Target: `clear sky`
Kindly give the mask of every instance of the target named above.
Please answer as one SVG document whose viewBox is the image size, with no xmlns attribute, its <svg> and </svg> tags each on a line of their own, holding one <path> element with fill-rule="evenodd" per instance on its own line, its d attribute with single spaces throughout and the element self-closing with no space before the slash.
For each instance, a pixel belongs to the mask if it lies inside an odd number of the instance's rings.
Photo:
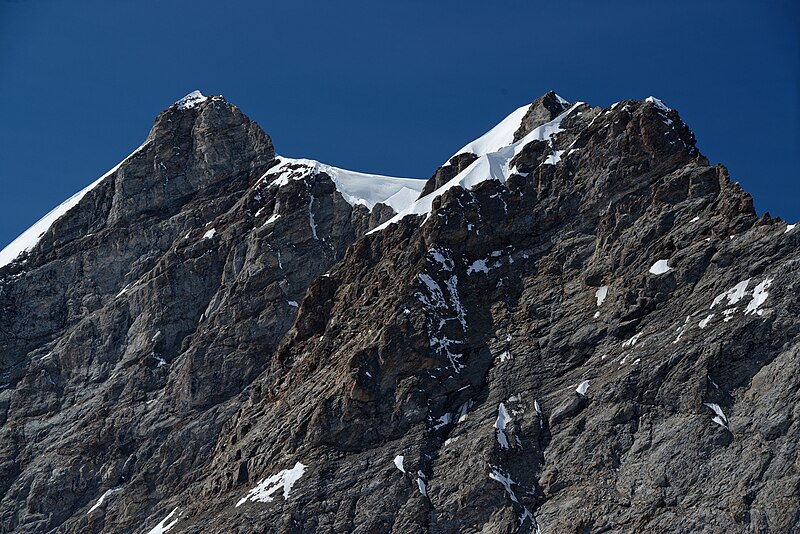
<svg viewBox="0 0 800 534">
<path fill-rule="evenodd" d="M 226 2 L 162 0 L 155 2 L 120 0 L 0 0 L 0 249 L 54 206 L 111 168 L 142 142 L 158 112 L 195 88 L 206 94 L 223 94 L 271 134 L 279 155 L 313 158 L 348 169 L 427 179 L 453 152 L 494 125 L 515 108 L 553 89 L 568 100 L 606 106 L 618 100 L 656 95 L 678 111 L 697 135 L 699 148 L 715 163 L 720 161 L 755 199 L 756 210 L 797 222 L 800 211 L 800 2 L 725 0 L 618 1 L 463 0 Z"/>
</svg>

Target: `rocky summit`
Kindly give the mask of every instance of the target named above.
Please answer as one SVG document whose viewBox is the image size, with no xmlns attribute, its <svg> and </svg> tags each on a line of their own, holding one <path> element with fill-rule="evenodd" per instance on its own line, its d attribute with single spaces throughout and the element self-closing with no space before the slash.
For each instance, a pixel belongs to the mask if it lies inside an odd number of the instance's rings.
<svg viewBox="0 0 800 534">
<path fill-rule="evenodd" d="M 427 181 L 365 174 L 276 154 L 270 137 L 227 100 L 193 92 L 161 113 L 143 144 L 118 166 L 49 214 L 0 254 L 0 531 L 26 533 L 403 533 L 798 532 L 800 526 L 800 229 L 768 215 L 756 216 L 751 197 L 699 152 L 679 114 L 656 98 L 623 101 L 604 109 L 549 93 L 519 109 L 447 160 Z"/>
</svg>

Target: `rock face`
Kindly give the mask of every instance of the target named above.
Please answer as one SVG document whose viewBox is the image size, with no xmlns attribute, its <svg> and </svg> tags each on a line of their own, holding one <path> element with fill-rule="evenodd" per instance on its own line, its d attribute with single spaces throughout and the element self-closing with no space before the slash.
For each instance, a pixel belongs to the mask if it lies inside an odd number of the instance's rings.
<svg viewBox="0 0 800 534">
<path fill-rule="evenodd" d="M 622 102 L 606 109 L 567 103 L 552 92 L 539 98 L 486 141 L 454 156 L 425 184 L 405 184 L 420 199 L 389 187 L 377 201 L 356 202 L 335 169 L 276 156 L 269 138 L 231 103 L 197 93 L 163 111 L 143 146 L 51 226 L 34 247 L 0 269 L 0 528 L 4 532 L 175 532 L 790 532 L 800 529 L 800 230 L 753 210 L 751 198 L 696 150 L 694 136 L 675 111 L 655 99 Z"/>
</svg>

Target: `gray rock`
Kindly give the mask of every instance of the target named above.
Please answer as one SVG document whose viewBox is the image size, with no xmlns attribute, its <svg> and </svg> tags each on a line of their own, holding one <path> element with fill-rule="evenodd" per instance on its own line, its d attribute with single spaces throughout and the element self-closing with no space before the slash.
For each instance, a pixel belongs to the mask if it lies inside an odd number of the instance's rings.
<svg viewBox="0 0 800 534">
<path fill-rule="evenodd" d="M 14 532 L 147 532 L 162 520 L 177 521 L 169 532 L 657 532 L 791 532 L 800 528 L 798 437 L 800 354 L 799 230 L 788 231 L 782 220 L 755 215 L 750 197 L 697 151 L 693 135 L 675 112 L 646 101 L 626 101 L 604 110 L 582 106 L 566 119 L 552 147 L 533 142 L 518 155 L 517 173 L 504 184 L 486 181 L 468 191 L 455 187 L 437 199 L 431 217 L 407 217 L 379 232 L 365 233 L 393 215 L 389 206 L 351 207 L 328 176 L 298 164 L 281 186 L 271 140 L 233 106 L 214 97 L 185 110 L 175 105 L 160 115 L 143 148 L 57 222 L 32 252 L 0 270 L 0 415 L 0 526 Z M 532 104 L 517 136 L 560 113 L 564 106 L 549 93 Z M 425 190 L 434 191 L 460 164 L 436 172 Z M 658 260 L 668 260 L 669 271 L 657 275 L 649 271 Z M 551 150 L 564 150 L 556 165 L 542 164 Z M 600 304 L 596 292 L 604 285 L 608 293 Z M 585 396 L 574 390 L 588 380 Z M 470 269 L 480 259 L 487 269 Z"/>
</svg>

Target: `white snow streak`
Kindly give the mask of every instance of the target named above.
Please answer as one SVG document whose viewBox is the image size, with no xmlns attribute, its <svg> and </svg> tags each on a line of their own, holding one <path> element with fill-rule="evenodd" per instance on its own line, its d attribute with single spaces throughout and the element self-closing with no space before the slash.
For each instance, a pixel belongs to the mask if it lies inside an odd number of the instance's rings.
<svg viewBox="0 0 800 534">
<path fill-rule="evenodd" d="M 536 521 L 533 515 L 518 499 L 512 488 L 512 484 L 517 485 L 516 482 L 498 468 L 490 465 L 491 469 L 489 474 L 489 478 L 502 484 L 510 498 L 513 502 L 523 506 L 523 512 L 519 519 L 520 525 L 523 525 L 526 520 L 530 520 L 534 530 L 534 532 L 538 534 L 540 531 Z"/>
<path fill-rule="evenodd" d="M 404 460 L 404 456 L 402 455 L 398 455 L 393 460 L 394 464 L 400 471 L 404 473 L 406 472 L 403 465 Z"/>
<path fill-rule="evenodd" d="M 284 499 L 288 499 L 293 486 L 303 475 L 307 466 L 298 461 L 293 468 L 284 470 L 259 482 L 257 486 L 250 490 L 247 495 L 238 501 L 235 506 L 237 507 L 249 501 L 268 503 L 273 500 L 273 494 L 282 488 Z"/>
<path fill-rule="evenodd" d="M 711 310 L 725 299 L 727 298 L 729 302 L 728 306 L 738 303 L 746 294 L 746 290 L 750 280 L 748 279 L 740 282 L 732 288 L 725 292 L 715 297 L 710 307 Z"/>
<path fill-rule="evenodd" d="M 626 341 L 622 344 L 623 348 L 632 347 L 637 343 L 639 339 L 642 335 L 642 332 L 639 332 Z"/>
<path fill-rule="evenodd" d="M 494 426 L 496 430 L 496 439 L 503 449 L 509 449 L 509 443 L 505 431 L 506 425 L 511 419 L 503 403 L 500 403 L 498 409 L 498 415 Z"/>
<path fill-rule="evenodd" d="M 418 474 L 417 483 L 420 494 L 426 497 L 427 497 L 427 491 L 425 479 L 425 475 L 422 471 L 418 471 Z"/>
<path fill-rule="evenodd" d="M 606 298 L 608 293 L 609 286 L 604 285 L 597 290 L 595 294 L 597 301 L 597 307 L 601 306 Z"/>
<path fill-rule="evenodd" d="M 179 507 L 176 507 L 159 523 L 152 529 L 147 534 L 163 534 L 176 525 L 180 518 L 180 512 L 178 515 L 173 521 L 168 523 L 169 519 L 178 512 Z"/>
<path fill-rule="evenodd" d="M 319 239 L 317 232 L 317 227 L 313 213 L 313 205 L 315 198 L 313 195 L 310 197 L 308 211 L 309 209 L 309 223 L 314 239 Z"/>
<path fill-rule="evenodd" d="M 556 165 L 561 160 L 562 154 L 566 151 L 562 150 L 556 150 L 550 155 L 548 155 L 543 164 L 548 165 Z"/>
<path fill-rule="evenodd" d="M 103 493 L 96 503 L 91 507 L 87 513 L 87 515 L 93 511 L 101 506 L 105 501 L 107 497 L 120 490 L 122 488 L 112 488 Z"/>
<path fill-rule="evenodd" d="M 48 213 L 0 251 L 0 267 L 7 265 L 24 252 L 29 252 L 40 240 L 56 220 L 76 206 L 85 195 L 117 170 L 120 166 L 146 146 L 150 141 L 146 141 L 118 164 L 99 178 L 83 189 L 70 197 Z"/>
<path fill-rule="evenodd" d="M 494 151 L 479 154 L 479 158 L 453 178 L 435 191 L 417 200 L 412 204 L 384 223 L 367 233 L 378 232 L 410 215 L 430 215 L 434 200 L 453 187 L 461 187 L 468 190 L 485 181 L 492 180 L 497 180 L 504 184 L 511 171 L 509 167 L 510 161 L 521 152 L 526 145 L 535 140 L 542 141 L 550 140 L 554 135 L 562 131 L 560 127 L 561 122 L 573 111 L 584 103 L 578 102 L 551 121 L 536 128 L 522 139 L 514 143 L 502 146 Z M 475 148 L 481 152 L 483 148 Z M 463 150 L 469 151 L 466 146 Z"/>
<path fill-rule="evenodd" d="M 765 302 L 769 294 L 766 290 L 770 287 L 773 280 L 770 278 L 765 280 L 756 286 L 753 292 L 753 298 L 746 308 L 745 314 L 755 313 L 759 315 L 763 315 L 763 310 L 759 309 L 761 305 Z"/>
<path fill-rule="evenodd" d="M 713 410 L 716 414 L 712 421 L 729 430 L 727 418 L 719 405 L 715 403 L 705 403 L 703 404 Z"/>
</svg>

